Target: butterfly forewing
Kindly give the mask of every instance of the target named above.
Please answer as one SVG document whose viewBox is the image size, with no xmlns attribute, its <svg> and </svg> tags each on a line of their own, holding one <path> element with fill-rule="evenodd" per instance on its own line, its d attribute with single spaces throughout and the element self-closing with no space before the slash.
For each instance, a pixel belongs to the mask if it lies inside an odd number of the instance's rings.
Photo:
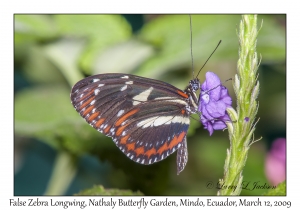
<svg viewBox="0 0 300 210">
<path fill-rule="evenodd" d="M 189 125 L 189 114 L 187 111 L 189 97 L 186 93 L 167 83 L 156 80 L 131 75 L 119 74 L 101 74 L 86 78 L 78 82 L 72 89 L 71 96 L 71 100 L 74 107 L 87 122 L 96 129 L 106 135 L 112 137 L 114 142 L 120 149 L 124 153 L 131 159 L 142 164 L 150 164 L 162 160 L 181 147 L 181 151 L 185 151 L 186 147 L 186 135 Z M 186 163 L 181 163 L 180 170 L 183 169 Z"/>
</svg>

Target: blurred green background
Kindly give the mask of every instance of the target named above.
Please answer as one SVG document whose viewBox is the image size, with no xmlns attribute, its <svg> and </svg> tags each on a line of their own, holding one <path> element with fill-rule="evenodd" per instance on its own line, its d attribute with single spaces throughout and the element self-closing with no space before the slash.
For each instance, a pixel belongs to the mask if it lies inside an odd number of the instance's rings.
<svg viewBox="0 0 300 210">
<path fill-rule="evenodd" d="M 116 147 L 111 139 L 96 131 L 83 120 L 72 106 L 69 97 L 71 88 L 78 80 L 93 74 L 118 72 L 139 75 L 164 81 L 184 90 L 192 76 L 190 46 L 190 28 L 188 15 L 127 15 L 14 15 L 14 22 L 14 115 L 15 124 L 14 195 L 72 195 L 101 184 L 106 188 L 110 188 L 137 191 L 147 195 L 216 195 L 218 179 L 223 178 L 223 170 L 226 153 L 229 143 L 227 131 L 217 131 L 210 137 L 207 130 L 203 129 L 200 122 L 192 119 L 188 134 L 188 163 L 184 171 L 177 177 L 176 172 L 176 153 L 165 160 L 148 166 L 138 164 L 130 160 Z M 260 118 L 255 134 L 255 138 L 264 137 L 251 147 L 246 166 L 243 173 L 245 181 L 270 184 L 265 175 L 265 159 L 271 144 L 278 137 L 286 138 L 286 15 L 258 15 L 258 26 L 263 21 L 263 26 L 258 37 L 257 50 L 262 56 L 262 62 L 259 69 L 259 79 L 261 86 L 258 117 Z M 200 81 L 204 81 L 205 72 L 212 71 L 218 74 L 222 81 L 234 77 L 238 55 L 238 45 L 237 30 L 241 15 L 192 15 L 193 27 L 193 49 L 195 70 L 199 69 L 221 39 L 222 43 L 200 74 Z M 267 189 L 242 190 L 242 195 L 262 195 Z M 233 99 L 235 108 L 235 99 L 231 82 L 226 82 L 227 86 Z M 211 190 L 207 186 L 211 181 L 214 185 Z"/>
</svg>

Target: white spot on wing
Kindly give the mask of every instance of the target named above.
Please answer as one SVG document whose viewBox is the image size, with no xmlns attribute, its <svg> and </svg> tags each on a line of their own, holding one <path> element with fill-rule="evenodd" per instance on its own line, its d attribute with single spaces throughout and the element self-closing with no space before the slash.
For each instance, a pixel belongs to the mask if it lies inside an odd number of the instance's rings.
<svg viewBox="0 0 300 210">
<path fill-rule="evenodd" d="M 124 79 L 128 79 L 130 77 L 126 76 L 124 76 L 120 78 Z"/>
<path fill-rule="evenodd" d="M 154 126 L 158 126 L 166 124 L 170 124 L 171 123 L 173 118 L 175 117 L 173 116 L 163 116 L 159 117 L 155 120 L 153 124 Z"/>
<path fill-rule="evenodd" d="M 143 101 L 147 101 L 148 96 L 150 95 L 153 89 L 153 87 L 150 87 L 150 88 L 142 92 L 134 97 L 133 96 L 133 100 L 135 100 L 133 103 L 133 105 L 136 105 L 142 102 Z"/>
<path fill-rule="evenodd" d="M 142 164 L 144 164 L 145 159 L 143 159 L 141 163 Z"/>
<path fill-rule="evenodd" d="M 100 87 L 104 86 L 104 84 L 99 84 L 98 87 Z"/>
<path fill-rule="evenodd" d="M 176 116 L 155 116 L 157 117 L 152 117 L 139 122 L 137 125 L 139 127 L 145 128 L 153 126 L 158 126 L 165 125 L 173 123 L 188 124 L 189 126 L 190 121 L 188 117 Z"/>
<path fill-rule="evenodd" d="M 117 115 L 117 117 L 121 116 L 124 112 L 124 110 L 120 110 Z"/>
<path fill-rule="evenodd" d="M 175 99 L 177 98 L 171 97 L 158 97 L 153 100 L 170 100 Z"/>
<path fill-rule="evenodd" d="M 170 102 L 172 102 L 180 104 L 187 106 L 188 106 L 188 103 L 186 101 L 170 97 L 160 97 L 153 99 L 156 100 L 164 100 Z"/>
<path fill-rule="evenodd" d="M 95 103 L 95 100 L 94 100 L 89 104 L 92 105 Z"/>
<path fill-rule="evenodd" d="M 99 89 L 95 89 L 94 92 L 95 95 L 99 95 L 97 94 L 101 91 Z"/>
<path fill-rule="evenodd" d="M 126 84 L 133 84 L 133 81 L 128 81 L 126 82 L 124 83 Z"/>
<path fill-rule="evenodd" d="M 176 116 L 172 119 L 172 123 L 175 123 L 188 124 L 190 123 L 190 121 L 188 117 Z"/>
<path fill-rule="evenodd" d="M 122 91 L 123 91 L 127 89 L 127 85 L 125 85 L 119 90 Z"/>
<path fill-rule="evenodd" d="M 93 82 L 94 83 L 100 81 L 100 79 L 93 79 L 92 83 Z"/>
<path fill-rule="evenodd" d="M 139 127 L 143 126 L 141 127 L 145 128 L 151 126 L 152 122 L 158 117 L 152 117 L 150 118 L 149 118 L 139 122 L 137 125 Z"/>
</svg>

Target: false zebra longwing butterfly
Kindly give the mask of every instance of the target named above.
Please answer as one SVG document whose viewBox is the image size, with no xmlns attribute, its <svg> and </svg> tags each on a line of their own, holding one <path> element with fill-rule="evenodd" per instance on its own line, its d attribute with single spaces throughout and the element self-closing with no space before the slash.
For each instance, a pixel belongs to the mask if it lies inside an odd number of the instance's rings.
<svg viewBox="0 0 300 210">
<path fill-rule="evenodd" d="M 76 83 L 73 87 L 70 95 L 72 103 L 76 110 L 90 125 L 100 132 L 112 138 L 116 145 L 125 155 L 135 162 L 146 165 L 155 163 L 164 159 L 177 150 L 177 175 L 181 172 L 187 164 L 188 156 L 186 135 L 190 124 L 190 115 L 195 113 L 199 114 L 204 105 L 200 107 L 196 92 L 200 87 L 200 83 L 197 78 L 201 70 L 220 44 L 221 40 L 215 49 L 199 71 L 196 77 L 190 81 L 186 89 L 183 91 L 167 83 L 152 79 L 126 74 L 101 74 L 88 77 Z M 225 125 L 223 121 L 221 127 L 217 118 L 224 115 L 225 111 L 225 103 L 223 103 L 222 110 L 223 115 L 218 115 L 206 118 L 209 114 L 201 117 L 201 121 L 205 123 L 205 127 L 212 133 L 212 129 L 223 129 Z M 218 97 L 226 95 L 227 89 L 213 75 L 214 86 L 202 93 L 205 97 L 204 103 L 207 99 L 209 91 L 218 88 Z M 221 93 L 219 89 L 222 87 L 225 90 Z M 216 124 L 207 126 L 211 122 Z M 190 16 L 190 27 L 192 26 Z M 192 36 L 191 38 L 191 47 L 192 45 Z"/>
<path fill-rule="evenodd" d="M 160 81 L 127 74 L 115 74 L 101 74 L 88 77 L 75 84 L 71 92 L 71 100 L 73 105 L 79 114 L 92 126 L 100 132 L 107 136 L 112 137 L 117 147 L 131 159 L 136 162 L 147 165 L 164 159 L 177 150 L 177 175 L 183 170 L 187 162 L 187 145 L 186 136 L 190 121 L 190 115 L 197 112 L 198 106 L 198 100 L 195 92 L 200 88 L 200 83 L 197 78 L 190 81 L 188 87 L 183 91 L 167 83 Z"/>
</svg>

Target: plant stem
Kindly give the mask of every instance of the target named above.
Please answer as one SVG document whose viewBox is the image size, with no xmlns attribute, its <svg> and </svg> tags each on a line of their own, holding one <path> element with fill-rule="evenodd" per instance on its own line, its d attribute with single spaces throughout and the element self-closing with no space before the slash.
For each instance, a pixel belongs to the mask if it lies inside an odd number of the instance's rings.
<svg viewBox="0 0 300 210">
<path fill-rule="evenodd" d="M 257 72 L 259 64 L 257 57 L 256 48 L 257 37 L 259 30 L 257 30 L 257 15 L 242 15 L 242 19 L 240 23 L 240 27 L 238 33 L 240 45 L 239 52 L 239 59 L 237 65 L 237 73 L 235 77 L 233 85 L 237 101 L 237 112 L 232 108 L 226 109 L 232 121 L 227 123 L 230 141 L 230 148 L 227 152 L 224 169 L 224 179 L 220 180 L 220 184 L 225 186 L 234 186 L 233 188 L 225 187 L 218 192 L 218 195 L 240 195 L 242 188 L 243 174 L 242 176 L 243 169 L 246 163 L 248 152 L 252 143 L 254 143 L 253 136 L 256 123 L 256 116 L 258 108 L 257 99 L 256 101 L 259 91 L 259 85 Z"/>
<path fill-rule="evenodd" d="M 54 165 L 54 169 L 53 169 L 51 177 L 44 195 L 56 195 L 56 196 L 64 194 L 73 180 L 76 174 L 76 168 L 74 165 L 73 159 L 71 155 L 70 154 L 66 152 L 60 151 L 57 155 Z"/>
</svg>

